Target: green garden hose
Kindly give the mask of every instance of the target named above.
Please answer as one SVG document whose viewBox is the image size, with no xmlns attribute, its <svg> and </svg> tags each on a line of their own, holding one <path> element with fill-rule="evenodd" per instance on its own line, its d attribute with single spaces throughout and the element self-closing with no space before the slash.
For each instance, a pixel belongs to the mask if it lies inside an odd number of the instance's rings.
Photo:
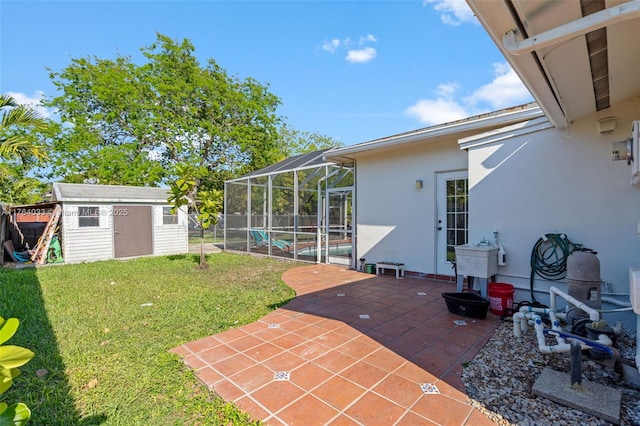
<svg viewBox="0 0 640 426">
<path fill-rule="evenodd" d="M 556 281 L 563 279 L 566 275 L 567 258 L 573 251 L 582 247 L 580 244 L 575 244 L 564 234 L 549 233 L 538 239 L 533 248 L 530 262 L 531 266 L 530 285 L 531 299 L 534 305 L 537 303 L 534 294 L 534 277 L 537 275 L 545 280 Z"/>
</svg>

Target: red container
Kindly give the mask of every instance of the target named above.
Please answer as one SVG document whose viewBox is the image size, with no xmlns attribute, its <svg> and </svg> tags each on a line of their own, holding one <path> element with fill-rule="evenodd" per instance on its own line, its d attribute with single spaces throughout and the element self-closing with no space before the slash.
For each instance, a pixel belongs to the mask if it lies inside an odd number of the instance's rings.
<svg viewBox="0 0 640 426">
<path fill-rule="evenodd" d="M 505 283 L 488 283 L 487 294 L 488 292 L 488 299 L 490 303 L 489 310 L 492 313 L 496 315 L 503 315 L 506 308 L 507 309 L 512 309 L 513 305 L 513 295 L 515 291 L 513 285 Z"/>
</svg>

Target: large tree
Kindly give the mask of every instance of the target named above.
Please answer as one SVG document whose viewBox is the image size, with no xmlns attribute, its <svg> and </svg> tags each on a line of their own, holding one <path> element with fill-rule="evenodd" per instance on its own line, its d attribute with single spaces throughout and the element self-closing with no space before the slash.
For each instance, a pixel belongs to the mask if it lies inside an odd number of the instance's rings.
<svg viewBox="0 0 640 426">
<path fill-rule="evenodd" d="M 55 174 L 67 181 L 87 181 L 116 184 L 153 185 L 170 182 L 178 178 L 175 165 L 187 162 L 206 168 L 209 173 L 203 184 L 220 186 L 218 175 L 234 175 L 270 164 L 277 156 L 279 144 L 276 131 L 279 120 L 275 113 L 280 101 L 267 87 L 250 78 L 243 80 L 231 76 L 211 58 L 203 67 L 196 58 L 194 46 L 187 40 L 178 42 L 158 33 L 153 45 L 141 49 L 144 59 L 140 64 L 134 63 L 131 57 L 119 56 L 114 59 L 86 58 L 72 59 L 71 64 L 59 72 L 51 72 L 51 78 L 61 94 L 49 101 L 47 105 L 58 109 L 62 124 L 60 136 L 52 142 Z"/>
<path fill-rule="evenodd" d="M 170 184 L 173 193 L 170 200 L 176 208 L 186 205 L 195 213 L 202 228 L 215 223 L 221 206 L 221 191 L 224 179 L 266 166 L 277 160 L 281 151 L 277 131 L 280 119 L 275 112 L 281 101 L 263 85 L 251 78 L 243 80 L 230 76 L 212 58 L 202 67 L 194 54 L 194 46 L 187 40 L 178 42 L 158 33 L 157 39 L 151 46 L 143 48 L 144 64 L 135 64 L 130 57 L 119 56 L 115 60 L 94 58 L 73 59 L 70 65 L 60 72 L 52 72 L 51 76 L 61 95 L 51 100 L 48 105 L 58 110 L 63 124 L 61 135 L 53 141 L 54 173 L 69 181 L 89 181 L 102 183 L 143 185 Z M 200 266 L 207 266 L 203 254 Z"/>
</svg>

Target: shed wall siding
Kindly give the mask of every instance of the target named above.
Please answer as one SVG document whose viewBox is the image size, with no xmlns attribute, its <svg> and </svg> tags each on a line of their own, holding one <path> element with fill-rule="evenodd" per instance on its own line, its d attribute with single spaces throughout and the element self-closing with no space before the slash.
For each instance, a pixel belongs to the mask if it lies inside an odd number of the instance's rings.
<svg viewBox="0 0 640 426">
<path fill-rule="evenodd" d="M 62 246 L 65 263 L 74 263 L 114 259 L 113 233 L 113 217 L 110 211 L 117 209 L 118 205 L 94 203 L 63 203 L 62 226 Z M 188 252 L 188 239 L 187 216 L 183 209 L 179 213 L 179 223 L 175 225 L 162 225 L 162 206 L 153 206 L 153 255 L 183 254 Z M 101 207 L 100 227 L 78 228 L 77 208 L 81 206 L 97 206 Z"/>
<path fill-rule="evenodd" d="M 184 254 L 188 252 L 188 242 L 187 215 L 182 208 L 178 213 L 178 224 L 172 225 L 163 225 L 162 218 L 162 214 L 163 206 L 154 206 L 154 255 Z"/>
<path fill-rule="evenodd" d="M 367 263 L 374 263 L 381 260 L 403 262 L 407 270 L 428 273 L 435 273 L 435 225 L 436 172 L 467 169 L 467 153 L 459 149 L 457 140 L 453 139 L 449 141 L 430 142 L 418 147 L 398 149 L 382 154 L 357 158 L 357 258 L 365 257 Z M 418 178 L 424 181 L 424 188 L 416 189 L 415 182 Z"/>
<path fill-rule="evenodd" d="M 62 239 L 62 243 L 64 259 L 66 263 L 75 263 L 113 259 L 113 232 L 112 217 L 106 214 L 100 216 L 100 227 L 78 228 L 77 207 L 90 205 L 95 206 L 99 204 L 63 204 L 62 225 L 63 232 Z M 102 212 L 108 206 L 100 205 Z"/>
</svg>

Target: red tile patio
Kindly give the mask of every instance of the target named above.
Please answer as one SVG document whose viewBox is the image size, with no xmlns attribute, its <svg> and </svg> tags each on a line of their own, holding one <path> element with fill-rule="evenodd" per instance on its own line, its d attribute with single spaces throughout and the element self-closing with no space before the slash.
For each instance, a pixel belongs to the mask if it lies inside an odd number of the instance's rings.
<svg viewBox="0 0 640 426">
<path fill-rule="evenodd" d="M 441 293 L 455 291 L 455 284 L 418 278 L 396 279 L 394 275 L 374 276 L 332 265 L 312 265 L 291 269 L 283 275 L 284 282 L 296 291 L 297 298 L 254 323 L 185 344 L 171 350 L 183 357 L 185 364 L 195 370 L 199 379 L 219 395 L 269 425 L 493 425 L 492 421 L 468 404 L 461 378 L 462 363 L 470 360 L 492 334 L 500 319 L 489 312 L 485 320 L 463 318 L 448 312 Z"/>
</svg>

